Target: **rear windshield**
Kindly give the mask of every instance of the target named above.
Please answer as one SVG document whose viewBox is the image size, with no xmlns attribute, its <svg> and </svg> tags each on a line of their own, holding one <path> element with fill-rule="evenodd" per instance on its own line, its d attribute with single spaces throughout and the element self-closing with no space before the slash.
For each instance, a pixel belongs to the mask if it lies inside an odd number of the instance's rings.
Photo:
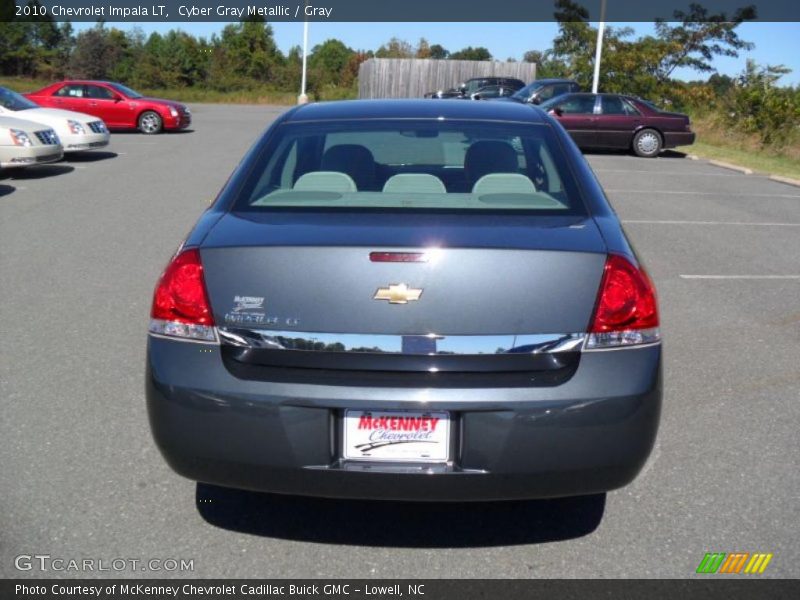
<svg viewBox="0 0 800 600">
<path fill-rule="evenodd" d="M 639 98 L 637 100 L 651 109 L 656 112 L 664 112 L 664 110 L 651 101 Z"/>
<path fill-rule="evenodd" d="M 533 82 L 518 90 L 513 96 L 523 100 L 527 100 L 534 92 L 542 87 L 547 84 L 541 82 Z"/>
<path fill-rule="evenodd" d="M 249 167 L 250 175 L 242 187 L 234 211 L 256 211 L 278 209 L 319 209 L 431 211 L 457 212 L 470 211 L 529 211 L 565 215 L 585 214 L 562 150 L 550 126 L 545 124 L 423 121 L 377 121 L 365 120 L 284 124 L 278 127 Z"/>
</svg>

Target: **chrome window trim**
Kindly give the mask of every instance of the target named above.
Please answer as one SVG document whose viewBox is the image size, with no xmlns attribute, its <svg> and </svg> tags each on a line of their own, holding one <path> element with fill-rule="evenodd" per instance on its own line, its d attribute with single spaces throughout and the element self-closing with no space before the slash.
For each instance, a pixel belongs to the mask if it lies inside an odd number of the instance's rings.
<svg viewBox="0 0 800 600">
<path fill-rule="evenodd" d="M 507 335 L 457 335 L 449 336 L 433 334 L 405 335 L 326 333 L 219 327 L 217 331 L 221 345 L 258 349 L 304 351 L 350 352 L 403 354 L 406 347 L 406 354 L 447 355 L 461 355 L 498 354 L 511 352 L 537 354 L 582 351 L 586 337 L 585 333 Z M 407 351 L 412 346 L 416 351 Z"/>
</svg>

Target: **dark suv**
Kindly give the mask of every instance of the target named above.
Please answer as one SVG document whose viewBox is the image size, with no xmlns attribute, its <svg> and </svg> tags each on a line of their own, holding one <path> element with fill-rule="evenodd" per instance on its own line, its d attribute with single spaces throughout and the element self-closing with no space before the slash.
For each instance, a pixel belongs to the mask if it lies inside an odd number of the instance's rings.
<svg viewBox="0 0 800 600">
<path fill-rule="evenodd" d="M 477 91 L 488 86 L 499 86 L 506 89 L 511 89 L 518 90 L 525 87 L 524 82 L 518 79 L 506 77 L 479 77 L 470 79 L 464 82 L 456 88 L 452 88 L 448 90 L 440 90 L 425 94 L 425 98 L 469 98 Z"/>
<path fill-rule="evenodd" d="M 573 80 L 559 79 L 541 79 L 533 82 L 514 93 L 510 98 L 512 100 L 525 103 L 539 104 L 543 102 L 564 94 L 579 92 L 581 91 L 580 85 Z"/>
</svg>

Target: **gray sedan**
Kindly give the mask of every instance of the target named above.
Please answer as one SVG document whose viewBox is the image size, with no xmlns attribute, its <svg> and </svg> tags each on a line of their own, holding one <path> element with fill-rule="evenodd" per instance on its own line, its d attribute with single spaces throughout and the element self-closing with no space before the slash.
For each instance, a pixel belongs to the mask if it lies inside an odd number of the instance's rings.
<svg viewBox="0 0 800 600">
<path fill-rule="evenodd" d="M 661 341 L 655 290 L 586 162 L 566 132 L 544 111 L 518 103 L 408 101 L 335 102 L 294 108 L 277 120 L 253 147 L 173 257 L 156 286 L 149 329 L 145 391 L 153 436 L 168 463 L 183 476 L 217 485 L 290 494 L 404 500 L 488 500 L 566 496 L 603 492 L 629 484 L 644 465 L 656 437 L 661 404 Z"/>
</svg>

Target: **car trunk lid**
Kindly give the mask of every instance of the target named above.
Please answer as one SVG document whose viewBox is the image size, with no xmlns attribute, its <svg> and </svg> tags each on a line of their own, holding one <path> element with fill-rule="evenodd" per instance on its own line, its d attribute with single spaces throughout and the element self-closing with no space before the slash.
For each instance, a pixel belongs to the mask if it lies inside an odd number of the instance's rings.
<svg viewBox="0 0 800 600">
<path fill-rule="evenodd" d="M 585 217 L 550 217 L 518 215 L 413 215 L 365 213 L 266 213 L 228 214 L 215 225 L 201 245 L 205 279 L 217 326 L 281 331 L 408 336 L 476 336 L 584 333 L 592 314 L 606 256 L 606 247 L 594 221 Z M 372 262 L 370 252 L 415 253 L 429 251 L 426 262 Z"/>
</svg>

